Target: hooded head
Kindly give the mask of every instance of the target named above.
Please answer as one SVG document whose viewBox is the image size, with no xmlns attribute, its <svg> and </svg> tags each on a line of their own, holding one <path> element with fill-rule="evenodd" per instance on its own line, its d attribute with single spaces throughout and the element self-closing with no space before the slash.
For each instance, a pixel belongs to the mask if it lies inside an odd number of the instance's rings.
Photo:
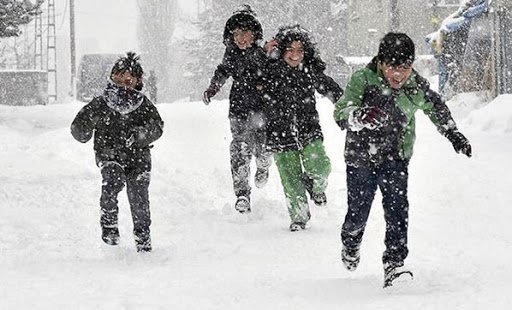
<svg viewBox="0 0 512 310">
<path fill-rule="evenodd" d="M 255 44 L 258 44 L 263 38 L 262 27 L 256 16 L 256 14 L 249 5 L 241 5 L 233 14 L 226 23 L 224 31 L 223 39 L 224 39 L 223 43 L 227 46 L 234 44 L 233 33 L 237 28 L 243 30 L 249 30 L 253 32 Z"/>
<path fill-rule="evenodd" d="M 138 56 L 132 52 L 127 52 L 127 55 L 118 59 L 114 65 L 111 71 L 111 78 L 114 83 L 119 84 L 119 77 L 123 75 L 129 74 L 131 77 L 136 79 L 135 84 L 131 87 L 137 90 L 142 90 L 143 85 L 142 81 L 143 71 L 142 67 L 139 62 L 140 56 Z M 126 81 L 122 81 L 121 80 L 122 84 Z M 130 84 L 125 86 L 131 86 Z"/>
<path fill-rule="evenodd" d="M 288 26 L 283 26 L 279 28 L 278 32 L 274 37 L 277 42 L 277 48 L 279 52 L 279 58 L 283 58 L 286 52 L 291 46 L 293 42 L 300 42 L 302 45 L 304 53 L 304 57 L 302 61 L 303 65 L 313 67 L 313 69 L 322 71 L 325 70 L 325 64 L 321 58 L 309 31 L 303 28 L 298 24 L 294 25 Z"/>
<path fill-rule="evenodd" d="M 394 66 L 399 66 L 403 65 L 407 66 L 411 66 L 415 59 L 415 47 L 413 42 L 411 38 L 404 33 L 399 33 L 389 32 L 382 38 L 380 42 L 379 49 L 377 57 L 380 62 L 383 63 Z"/>
</svg>

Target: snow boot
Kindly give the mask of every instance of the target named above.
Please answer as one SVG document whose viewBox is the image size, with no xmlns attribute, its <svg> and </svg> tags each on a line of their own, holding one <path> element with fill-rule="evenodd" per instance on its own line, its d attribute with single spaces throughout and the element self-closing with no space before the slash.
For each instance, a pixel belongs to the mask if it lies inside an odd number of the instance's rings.
<svg viewBox="0 0 512 310">
<path fill-rule="evenodd" d="M 327 200 L 326 196 L 324 192 L 320 192 L 322 193 L 312 193 L 311 198 L 314 201 L 315 205 L 320 206 L 324 206 L 327 204 Z"/>
<path fill-rule="evenodd" d="M 289 227 L 290 231 L 293 232 L 306 229 L 306 223 L 300 222 L 292 222 Z"/>
<path fill-rule="evenodd" d="M 149 236 L 145 236 L 135 235 L 135 241 L 137 252 L 142 253 L 151 252 L 152 250 L 151 239 Z"/>
<path fill-rule="evenodd" d="M 257 172 L 256 170 L 254 181 L 257 188 L 261 188 L 265 186 L 268 180 L 268 178 L 269 174 L 268 169 L 261 168 L 257 168 Z"/>
<path fill-rule="evenodd" d="M 347 247 L 343 246 L 341 253 L 341 259 L 347 270 L 351 271 L 355 271 L 357 268 L 360 261 L 360 256 L 359 249 L 348 249 Z"/>
<path fill-rule="evenodd" d="M 248 197 L 243 196 L 239 196 L 235 204 L 235 209 L 239 212 L 243 214 L 246 213 L 250 213 L 251 211 L 250 205 L 250 201 Z"/>
<path fill-rule="evenodd" d="M 413 273 L 405 267 L 403 262 L 389 262 L 384 264 L 384 283 L 383 287 L 386 288 L 394 285 L 398 279 L 405 280 L 413 279 Z"/>
<path fill-rule="evenodd" d="M 103 242 L 109 245 L 118 245 L 120 237 L 118 228 L 116 227 L 102 227 L 102 238 Z"/>
<path fill-rule="evenodd" d="M 325 206 L 327 202 L 327 200 L 326 196 L 324 192 L 321 192 L 317 193 L 313 192 L 313 179 L 309 178 L 307 175 L 303 174 L 302 178 L 304 186 L 309 195 L 311 200 L 318 206 Z"/>
</svg>

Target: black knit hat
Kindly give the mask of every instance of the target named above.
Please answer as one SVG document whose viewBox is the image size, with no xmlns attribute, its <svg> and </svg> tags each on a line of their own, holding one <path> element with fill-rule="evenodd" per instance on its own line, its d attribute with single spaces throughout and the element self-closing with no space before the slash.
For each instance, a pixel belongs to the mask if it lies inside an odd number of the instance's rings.
<svg viewBox="0 0 512 310">
<path fill-rule="evenodd" d="M 237 28 L 253 31 L 254 35 L 255 41 L 256 44 L 263 39 L 263 34 L 262 27 L 260 23 L 257 18 L 256 14 L 249 5 L 244 5 L 240 6 L 227 21 L 225 26 L 223 38 L 224 40 L 224 44 L 227 45 L 233 42 L 233 31 Z"/>
<path fill-rule="evenodd" d="M 111 71 L 111 75 L 119 73 L 123 73 L 127 71 L 131 73 L 132 75 L 140 80 L 143 75 L 143 71 L 142 67 L 139 62 L 140 56 L 138 56 L 133 52 L 127 52 L 126 56 L 119 58 L 114 65 Z"/>
<path fill-rule="evenodd" d="M 377 56 L 379 61 L 387 64 L 396 66 L 399 65 L 412 65 L 415 59 L 415 47 L 413 42 L 410 37 L 403 33 L 399 33 L 389 32 L 381 39 Z"/>
</svg>

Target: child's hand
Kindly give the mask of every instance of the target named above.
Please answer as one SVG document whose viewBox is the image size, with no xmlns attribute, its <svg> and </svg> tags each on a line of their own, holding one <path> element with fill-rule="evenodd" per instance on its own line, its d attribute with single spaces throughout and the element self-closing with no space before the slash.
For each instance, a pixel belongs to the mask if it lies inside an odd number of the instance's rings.
<svg viewBox="0 0 512 310">
<path fill-rule="evenodd" d="M 207 105 L 212 101 L 210 99 L 219 91 L 219 87 L 215 85 L 210 85 L 207 90 L 204 91 L 203 96 L 203 102 L 206 106 Z"/>
<path fill-rule="evenodd" d="M 276 47 L 277 49 L 278 41 L 276 39 L 272 39 L 264 44 L 264 50 L 265 50 L 267 54 L 270 54 Z"/>
<path fill-rule="evenodd" d="M 349 126 L 352 131 L 358 131 L 364 128 L 371 130 L 377 129 L 383 126 L 387 121 L 389 117 L 387 113 L 383 111 L 379 108 L 374 106 L 369 106 L 355 109 L 351 114 L 348 121 Z"/>
<path fill-rule="evenodd" d="M 126 141 L 126 147 L 130 147 L 134 144 L 135 140 L 135 133 L 132 133 L 128 139 Z"/>
</svg>

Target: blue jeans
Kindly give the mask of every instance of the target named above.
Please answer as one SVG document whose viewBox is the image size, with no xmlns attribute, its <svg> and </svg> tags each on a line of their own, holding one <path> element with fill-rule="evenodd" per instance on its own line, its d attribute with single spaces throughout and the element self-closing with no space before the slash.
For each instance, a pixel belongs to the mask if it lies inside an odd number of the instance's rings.
<svg viewBox="0 0 512 310">
<path fill-rule="evenodd" d="M 389 161 L 373 167 L 357 167 L 347 166 L 348 210 L 341 231 L 342 244 L 349 249 L 359 249 L 361 243 L 371 207 L 377 188 L 380 188 L 383 198 L 382 202 L 386 224 L 385 242 L 386 248 L 382 258 L 384 263 L 393 262 L 403 262 L 407 256 L 408 252 L 407 244 L 408 212 L 409 206 L 407 196 L 408 168 L 408 161 Z"/>
</svg>

